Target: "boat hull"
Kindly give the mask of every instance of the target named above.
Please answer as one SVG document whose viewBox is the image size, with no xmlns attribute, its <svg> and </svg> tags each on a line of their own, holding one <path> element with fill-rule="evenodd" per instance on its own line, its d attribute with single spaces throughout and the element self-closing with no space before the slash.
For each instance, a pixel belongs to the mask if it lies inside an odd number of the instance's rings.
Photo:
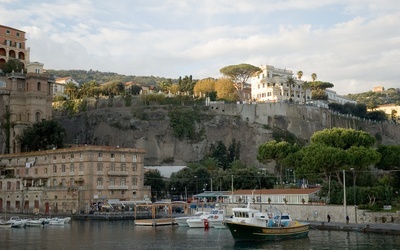
<svg viewBox="0 0 400 250">
<path fill-rule="evenodd" d="M 309 232 L 309 224 L 297 223 L 293 226 L 285 227 L 266 227 L 254 226 L 249 224 L 234 222 L 229 221 L 224 223 L 230 231 L 235 241 L 273 241 L 289 239 L 307 237 Z"/>
</svg>

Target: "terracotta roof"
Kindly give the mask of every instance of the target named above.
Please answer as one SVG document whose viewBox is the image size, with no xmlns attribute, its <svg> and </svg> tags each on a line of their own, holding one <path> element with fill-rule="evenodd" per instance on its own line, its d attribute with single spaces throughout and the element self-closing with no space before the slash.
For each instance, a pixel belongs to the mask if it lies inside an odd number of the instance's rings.
<svg viewBox="0 0 400 250">
<path fill-rule="evenodd" d="M 311 194 L 317 192 L 322 188 L 318 187 L 317 188 L 313 188 L 293 189 L 271 189 L 251 190 L 237 190 L 232 193 L 235 195 L 251 195 L 253 192 L 254 190 L 254 194 L 260 194 L 260 193 L 264 195 L 276 195 L 283 194 L 287 195 L 294 194 Z"/>
</svg>

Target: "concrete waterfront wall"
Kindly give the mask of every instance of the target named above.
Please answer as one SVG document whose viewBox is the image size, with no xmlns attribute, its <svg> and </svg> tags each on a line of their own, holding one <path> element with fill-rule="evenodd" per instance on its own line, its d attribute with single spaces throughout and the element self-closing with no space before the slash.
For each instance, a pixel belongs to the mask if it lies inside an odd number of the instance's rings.
<svg viewBox="0 0 400 250">
<path fill-rule="evenodd" d="M 315 221 L 327 221 L 327 215 L 329 214 L 332 222 L 339 222 L 346 223 L 344 206 L 334 205 L 313 205 L 307 204 L 303 205 L 279 204 L 261 204 L 262 212 L 268 210 L 271 206 L 276 208 L 282 212 L 290 214 L 294 220 Z M 357 213 L 357 223 L 400 223 L 400 211 L 396 212 L 369 212 L 365 210 L 358 210 L 357 208 L 355 212 L 355 206 L 347 206 L 347 214 L 348 214 L 350 223 L 356 223 L 355 213 Z M 222 206 L 228 216 L 232 215 L 232 208 L 240 206 L 245 208 L 246 204 L 230 204 L 224 203 Z M 260 204 L 255 203 L 251 205 L 252 208 L 260 210 Z"/>
</svg>

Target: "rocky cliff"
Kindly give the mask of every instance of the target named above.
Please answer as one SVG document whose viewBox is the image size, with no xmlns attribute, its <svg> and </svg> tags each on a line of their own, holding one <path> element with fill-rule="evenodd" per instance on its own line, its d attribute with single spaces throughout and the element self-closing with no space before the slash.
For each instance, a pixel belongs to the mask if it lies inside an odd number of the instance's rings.
<svg viewBox="0 0 400 250">
<path fill-rule="evenodd" d="M 202 109 L 208 118 L 201 121 L 198 126 L 203 132 L 199 140 L 191 141 L 184 139 L 179 141 L 174 135 L 168 112 L 173 107 L 169 106 L 106 107 L 94 109 L 71 116 L 55 114 L 55 118 L 60 121 L 67 132 L 66 144 L 84 144 L 107 145 L 125 147 L 137 147 L 146 149 L 145 165 L 185 165 L 189 162 L 201 160 L 209 151 L 210 145 L 222 140 L 227 146 L 234 138 L 241 143 L 241 160 L 250 165 L 263 166 L 256 161 L 257 150 L 259 145 L 273 139 L 273 129 L 289 132 L 307 143 L 314 132 L 327 128 L 338 127 L 361 129 L 366 131 L 377 138 L 382 144 L 398 144 L 400 140 L 400 126 L 387 123 L 379 123 L 331 113 L 328 109 L 309 106 L 302 106 L 283 103 L 272 103 L 270 104 L 215 104 Z"/>
</svg>

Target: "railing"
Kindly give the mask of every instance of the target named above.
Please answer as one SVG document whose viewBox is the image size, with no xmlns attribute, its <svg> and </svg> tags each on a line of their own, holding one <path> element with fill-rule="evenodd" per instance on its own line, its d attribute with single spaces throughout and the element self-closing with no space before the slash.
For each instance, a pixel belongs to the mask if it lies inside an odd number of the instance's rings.
<svg viewBox="0 0 400 250">
<path fill-rule="evenodd" d="M 128 188 L 128 186 L 124 185 L 111 185 L 110 184 L 109 189 L 114 190 L 127 190 Z"/>
<path fill-rule="evenodd" d="M 128 176 L 128 171 L 108 171 L 108 175 L 117 176 Z"/>
</svg>

